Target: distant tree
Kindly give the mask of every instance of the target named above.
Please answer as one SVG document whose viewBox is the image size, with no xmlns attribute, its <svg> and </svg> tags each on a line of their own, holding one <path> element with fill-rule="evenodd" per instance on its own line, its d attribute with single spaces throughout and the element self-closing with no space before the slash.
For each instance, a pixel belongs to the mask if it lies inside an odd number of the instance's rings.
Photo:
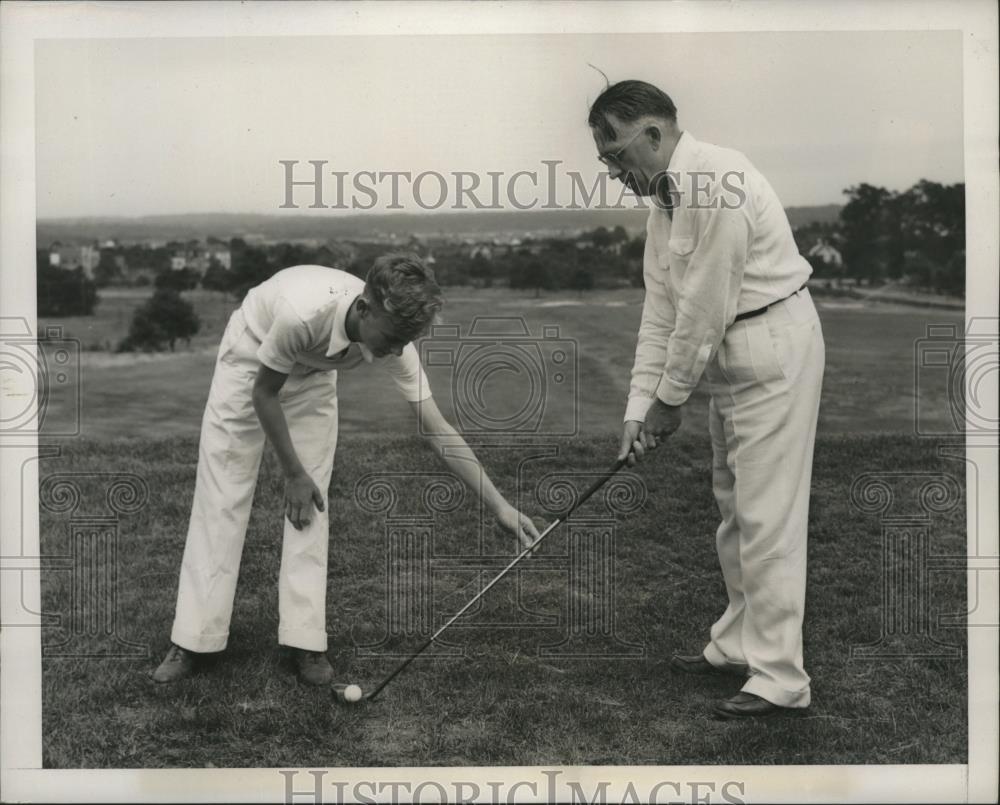
<svg viewBox="0 0 1000 805">
<path fill-rule="evenodd" d="M 529 259 L 522 255 L 515 255 L 515 259 L 510 263 L 508 278 L 509 286 L 514 289 L 534 289 L 536 299 L 540 296 L 541 290 L 551 288 L 552 278 L 545 263 L 537 258 Z"/>
<path fill-rule="evenodd" d="M 623 251 L 625 258 L 642 260 L 644 256 L 645 246 L 645 237 L 638 237 L 628 241 Z"/>
<path fill-rule="evenodd" d="M 849 198 L 840 215 L 845 240 L 843 254 L 845 268 L 848 274 L 857 277 L 880 278 L 885 274 L 888 263 L 889 205 L 892 194 L 887 189 L 863 183 L 845 190 Z"/>
<path fill-rule="evenodd" d="M 847 274 L 868 280 L 909 278 L 913 284 L 941 290 L 964 288 L 964 274 L 958 279 L 956 266 L 964 264 L 965 230 L 965 184 L 944 185 L 923 179 L 904 192 L 894 193 L 884 188 L 863 184 L 846 189 L 849 200 L 841 211 L 839 238 Z"/>
<path fill-rule="evenodd" d="M 335 252 L 326 245 L 321 245 L 316 251 L 313 258 L 315 264 L 331 267 L 337 267 L 340 262 Z"/>
<path fill-rule="evenodd" d="M 579 268 L 573 274 L 571 280 L 571 288 L 580 292 L 590 290 L 594 288 L 595 282 L 594 274 L 589 269 L 583 268 Z"/>
<path fill-rule="evenodd" d="M 94 281 L 98 288 L 102 288 L 115 283 L 122 278 L 122 271 L 115 259 L 114 253 L 108 249 L 101 250 L 99 263 L 94 269 Z"/>
<path fill-rule="evenodd" d="M 965 213 L 964 184 L 946 185 L 926 180 L 922 180 L 899 196 L 899 226 L 901 239 L 907 251 L 919 251 L 936 263 L 944 266 L 961 250 L 965 249 Z"/>
<path fill-rule="evenodd" d="M 823 258 L 818 255 L 807 255 L 803 256 L 813 269 L 813 276 L 819 278 L 828 277 L 833 274 L 828 263 Z"/>
<path fill-rule="evenodd" d="M 470 277 L 476 281 L 482 287 L 488 288 L 493 286 L 493 267 L 489 259 L 478 253 L 472 260 L 472 264 L 470 268 Z"/>
<path fill-rule="evenodd" d="M 157 273 L 171 270 L 171 264 L 174 250 L 166 247 L 159 247 L 157 248 L 149 249 L 147 253 L 145 263 Z"/>
<path fill-rule="evenodd" d="M 191 304 L 182 298 L 176 290 L 164 288 L 158 288 L 147 302 L 135 311 L 128 335 L 119 346 L 119 351 L 161 351 L 165 343 L 173 352 L 177 340 L 182 339 L 188 342 L 200 330 L 200 321 Z"/>
<path fill-rule="evenodd" d="M 298 244 L 280 243 L 273 249 L 272 262 L 279 268 L 284 268 L 292 266 L 317 263 L 315 251 Z"/>
<path fill-rule="evenodd" d="M 91 315 L 98 301 L 98 293 L 96 284 L 88 279 L 81 268 L 70 270 L 50 266 L 47 252 L 42 251 L 37 254 L 36 281 L 38 316 L 74 316 Z"/>
<path fill-rule="evenodd" d="M 242 299 L 250 289 L 269 278 L 274 273 L 275 268 L 270 261 L 266 252 L 262 249 L 245 245 L 240 249 L 234 251 L 232 257 L 234 285 L 232 290 L 237 297 Z"/>
<path fill-rule="evenodd" d="M 964 296 L 965 292 L 966 260 L 966 253 L 964 248 L 955 252 L 939 273 L 935 287 L 937 291 L 957 296 Z"/>
<path fill-rule="evenodd" d="M 601 248 L 605 248 L 609 246 L 614 242 L 614 238 L 611 232 L 604 226 L 599 226 L 589 235 L 589 239 L 591 239 L 596 247 Z"/>
<path fill-rule="evenodd" d="M 235 277 L 233 272 L 227 269 L 217 260 L 213 257 L 210 261 L 205 273 L 201 280 L 201 284 L 204 289 L 227 292 L 232 290 L 235 284 Z"/>
<path fill-rule="evenodd" d="M 191 269 L 187 268 L 177 270 L 171 269 L 159 272 L 156 277 L 154 284 L 156 288 L 168 289 L 176 291 L 181 291 L 190 290 L 196 287 L 199 279 L 198 274 Z"/>
<path fill-rule="evenodd" d="M 637 288 L 645 288 L 644 271 L 644 265 L 642 261 L 631 261 L 630 265 L 629 280 L 631 286 Z"/>
</svg>

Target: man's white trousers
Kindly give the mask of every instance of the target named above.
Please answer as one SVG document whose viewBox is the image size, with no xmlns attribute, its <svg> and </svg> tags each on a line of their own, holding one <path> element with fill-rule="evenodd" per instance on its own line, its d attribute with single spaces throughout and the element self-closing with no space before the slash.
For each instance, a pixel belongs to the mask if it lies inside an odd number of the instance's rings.
<svg viewBox="0 0 1000 805">
<path fill-rule="evenodd" d="M 808 291 L 801 291 L 761 315 L 733 324 L 706 370 L 711 397 L 709 417 L 713 449 L 713 490 L 722 519 L 716 535 L 717 550 L 728 594 L 728 607 L 712 628 L 704 655 L 713 665 L 750 675 L 742 690 L 784 707 L 806 707 L 810 702 L 810 679 L 804 669 L 802 639 L 806 583 L 807 528 L 814 443 L 825 360 L 825 349 L 820 323 Z"/>
<path fill-rule="evenodd" d="M 231 317 L 220 346 L 201 431 L 195 493 L 180 575 L 177 604 L 171 640 L 181 647 L 198 652 L 215 652 L 226 648 L 241 557 L 265 440 L 252 400 L 253 382 L 260 364 L 255 355 L 260 343 L 247 327 L 240 310 Z M 314 511 L 310 524 L 297 531 L 281 512 L 284 529 L 279 581 L 279 644 L 322 652 L 328 647 L 325 622 L 328 540 L 327 505 L 322 512 Z M 308 473 L 326 499 L 332 471 L 337 435 L 336 371 L 319 371 L 304 375 L 290 375 L 279 395 L 295 450 Z"/>
</svg>

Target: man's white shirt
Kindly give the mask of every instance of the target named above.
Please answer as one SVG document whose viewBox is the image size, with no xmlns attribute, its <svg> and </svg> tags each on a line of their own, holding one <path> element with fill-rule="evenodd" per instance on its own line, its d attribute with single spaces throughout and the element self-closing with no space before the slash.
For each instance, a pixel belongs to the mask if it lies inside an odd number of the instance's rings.
<svg viewBox="0 0 1000 805">
<path fill-rule="evenodd" d="M 303 265 L 283 269 L 247 293 L 241 308 L 248 327 L 261 344 L 257 356 L 262 364 L 282 374 L 301 374 L 319 370 L 323 371 L 352 369 L 363 362 L 373 363 L 373 355 L 363 344 L 351 342 L 346 333 L 346 316 L 353 302 L 364 290 L 365 281 L 347 272 L 317 265 Z M 400 356 L 390 355 L 374 362 L 389 373 L 405 400 L 414 402 L 429 398 L 432 393 L 413 343 L 404 348 Z"/>
<path fill-rule="evenodd" d="M 685 131 L 678 140 L 667 170 L 678 193 L 671 215 L 655 203 L 649 212 L 644 258 L 645 296 L 625 419 L 642 421 L 655 397 L 670 405 L 680 405 L 689 397 L 736 315 L 771 304 L 794 293 L 806 282 L 813 269 L 798 251 L 784 210 L 773 188 L 741 152 L 700 142 Z"/>
</svg>

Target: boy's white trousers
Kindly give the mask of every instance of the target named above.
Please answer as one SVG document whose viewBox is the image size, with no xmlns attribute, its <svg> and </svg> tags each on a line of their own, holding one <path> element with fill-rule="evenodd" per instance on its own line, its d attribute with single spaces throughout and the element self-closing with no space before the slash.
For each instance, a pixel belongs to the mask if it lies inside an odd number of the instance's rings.
<svg viewBox="0 0 1000 805">
<path fill-rule="evenodd" d="M 220 346 L 201 431 L 195 493 L 180 574 L 177 607 L 170 640 L 182 647 L 197 652 L 215 652 L 226 648 L 243 546 L 265 440 L 252 400 L 252 387 L 260 364 L 255 355 L 260 343 L 247 326 L 240 310 L 231 317 Z M 328 647 L 325 623 L 328 540 L 327 505 L 322 512 L 314 511 L 310 524 L 297 531 L 281 511 L 284 528 L 279 581 L 279 644 L 322 652 Z M 333 464 L 337 435 L 336 371 L 318 371 L 303 375 L 291 374 L 279 395 L 294 447 L 303 465 L 326 500 Z"/>
<path fill-rule="evenodd" d="M 825 359 L 824 343 L 819 319 L 807 289 L 770 307 L 767 313 L 733 324 L 706 372 L 711 397 L 709 417 L 713 451 L 713 490 L 722 519 L 716 535 L 717 550 L 728 594 L 728 608 L 712 627 L 704 655 L 713 665 L 751 675 L 742 689 L 783 707 L 807 707 L 810 702 L 810 679 L 803 666 L 802 630 L 806 584 L 807 527 L 813 452 Z"/>
</svg>

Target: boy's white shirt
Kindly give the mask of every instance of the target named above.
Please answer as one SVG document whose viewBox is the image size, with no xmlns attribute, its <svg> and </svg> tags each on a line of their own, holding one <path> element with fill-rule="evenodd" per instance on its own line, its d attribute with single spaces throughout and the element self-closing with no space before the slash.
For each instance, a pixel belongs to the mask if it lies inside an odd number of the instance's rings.
<svg viewBox="0 0 1000 805">
<path fill-rule="evenodd" d="M 365 281 L 347 272 L 323 266 L 302 265 L 283 269 L 247 293 L 241 308 L 248 327 L 261 344 L 257 356 L 262 364 L 283 374 L 302 374 L 318 370 L 322 371 L 351 369 L 363 362 L 375 363 L 388 372 L 404 398 L 411 403 L 432 397 L 430 387 L 413 344 L 407 344 L 400 356 L 390 355 L 376 361 L 370 351 L 362 344 L 350 341 L 346 332 L 346 317 L 351 304 L 363 292 Z"/>
<path fill-rule="evenodd" d="M 625 419 L 642 421 L 655 398 L 672 405 L 681 405 L 694 389 L 736 315 L 768 305 L 794 293 L 811 276 L 811 266 L 798 252 L 784 209 L 770 184 L 741 152 L 701 142 L 685 131 L 678 140 L 667 169 L 671 177 L 679 178 L 681 195 L 671 219 L 666 211 L 653 204 L 648 217 L 644 261 L 645 299 L 637 342 Z M 736 202 L 733 186 L 742 188 L 746 199 L 733 210 L 723 207 Z M 696 201 L 692 192 L 693 181 L 706 193 Z M 724 184 L 723 177 L 736 171 Z"/>
</svg>

